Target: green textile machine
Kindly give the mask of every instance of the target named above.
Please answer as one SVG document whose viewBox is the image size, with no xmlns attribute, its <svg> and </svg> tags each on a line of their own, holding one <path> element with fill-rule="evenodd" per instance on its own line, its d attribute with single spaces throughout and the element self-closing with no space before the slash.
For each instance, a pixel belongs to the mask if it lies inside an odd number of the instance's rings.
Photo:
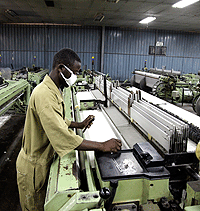
<svg viewBox="0 0 200 211">
<path fill-rule="evenodd" d="M 156 136 L 156 127 L 151 131 L 153 124 L 149 127 L 143 127 L 148 133 L 149 141 L 144 141 L 138 134 L 136 138 L 132 133 L 127 138 L 125 133 L 131 132 L 132 124 L 138 125 L 143 119 L 141 113 L 138 119 L 134 116 L 136 107 L 144 107 L 145 102 L 141 102 L 136 99 L 130 108 L 130 92 L 114 87 L 110 90 L 111 82 L 106 81 L 108 86 L 105 85 L 106 79 L 95 77 L 95 83 L 99 90 L 94 90 L 90 93 L 89 89 L 78 91 L 79 87 L 64 89 L 64 98 L 67 118 L 81 121 L 90 114 L 95 116 L 95 121 L 91 128 L 84 133 L 80 129 L 75 132 L 86 139 L 97 141 L 107 140 L 112 137 L 122 140 L 122 150 L 117 153 L 109 153 L 73 151 L 61 158 L 55 156 L 54 161 L 51 166 L 44 208 L 45 211 L 106 211 L 117 210 L 132 211 L 171 210 L 175 211 L 184 210 L 200 210 L 200 204 L 199 175 L 195 172 L 196 168 L 192 166 L 199 164 L 194 153 L 186 152 L 184 137 L 177 133 L 177 129 L 173 127 L 175 138 L 170 128 L 171 139 L 167 140 L 168 136 L 163 137 L 166 131 L 159 131 L 160 135 Z M 164 152 L 164 157 L 151 142 L 152 138 L 156 138 L 160 145 L 163 144 Z M 124 116 L 130 117 L 126 124 L 122 125 Z M 118 106 L 117 112 L 110 119 L 111 113 Z M 178 150 L 173 149 L 172 144 L 177 147 L 177 141 L 180 141 Z M 180 130 L 187 131 L 188 127 L 185 128 L 181 126 Z M 100 91 L 104 94 L 98 97 Z M 119 123 L 114 122 L 118 117 Z M 176 127 L 179 127 L 180 121 L 178 122 Z M 125 127 L 129 128 L 123 133 Z M 105 103 L 106 99 L 110 102 Z M 166 118 L 166 124 L 169 124 Z"/>
<path fill-rule="evenodd" d="M 11 80 L 7 80 L 3 82 L 0 86 L 0 115 L 2 115 L 11 108 L 15 108 L 18 112 L 24 112 L 26 111 L 26 107 L 28 104 L 30 96 L 30 84 L 25 80 L 21 79 L 17 81 Z"/>
</svg>

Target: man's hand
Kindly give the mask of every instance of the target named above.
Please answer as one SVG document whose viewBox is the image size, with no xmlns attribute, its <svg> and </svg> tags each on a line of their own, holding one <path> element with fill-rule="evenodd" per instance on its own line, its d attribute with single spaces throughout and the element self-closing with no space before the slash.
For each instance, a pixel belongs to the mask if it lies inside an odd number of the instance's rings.
<svg viewBox="0 0 200 211">
<path fill-rule="evenodd" d="M 90 125 L 91 127 L 93 120 L 94 122 L 94 116 L 93 115 L 89 115 L 84 121 L 80 122 L 75 122 L 71 121 L 71 123 L 69 127 L 70 128 L 77 128 L 81 129 L 86 128 L 84 129 L 90 128 Z"/>
<path fill-rule="evenodd" d="M 94 116 L 93 115 L 89 115 L 85 120 L 81 122 L 81 129 L 86 128 L 90 128 L 93 123 L 94 119 Z"/>
<path fill-rule="evenodd" d="M 121 150 L 121 146 L 122 146 L 121 140 L 115 139 L 113 138 L 107 141 L 103 142 L 102 143 L 102 147 L 101 151 L 106 152 L 118 152 L 116 151 Z"/>
<path fill-rule="evenodd" d="M 90 151 L 92 150 L 93 151 L 111 152 L 116 152 L 121 149 L 122 144 L 120 140 L 112 138 L 112 139 L 109 140 L 104 142 L 89 141 L 84 139 L 82 143 L 76 148 L 77 150 Z"/>
</svg>

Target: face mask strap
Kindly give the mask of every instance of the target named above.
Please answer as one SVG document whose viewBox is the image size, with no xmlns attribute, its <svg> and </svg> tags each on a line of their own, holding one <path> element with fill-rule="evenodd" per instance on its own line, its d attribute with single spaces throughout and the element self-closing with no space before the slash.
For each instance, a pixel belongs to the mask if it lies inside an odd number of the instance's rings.
<svg viewBox="0 0 200 211">
<path fill-rule="evenodd" d="M 68 67 L 63 64 L 64 68 L 70 72 L 72 74 L 74 74 Z"/>
<path fill-rule="evenodd" d="M 73 73 L 72 71 L 71 75 L 69 79 L 65 78 L 65 77 L 61 71 L 60 73 L 62 77 L 69 86 L 72 86 L 75 82 L 77 80 L 77 76 L 73 74 Z"/>
</svg>

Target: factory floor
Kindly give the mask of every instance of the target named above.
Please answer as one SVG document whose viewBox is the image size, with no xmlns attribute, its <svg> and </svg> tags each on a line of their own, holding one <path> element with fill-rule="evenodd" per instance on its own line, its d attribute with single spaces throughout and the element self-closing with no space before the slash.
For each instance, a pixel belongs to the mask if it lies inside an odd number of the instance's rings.
<svg viewBox="0 0 200 211">
<path fill-rule="evenodd" d="M 21 211 L 21 209 L 19 201 L 19 197 L 16 179 L 16 169 L 15 165 L 17 157 L 21 147 L 21 139 L 23 127 L 24 123 L 25 115 L 14 115 L 12 114 L 10 119 L 2 126 L 1 125 L 0 134 L 0 191 L 0 210 L 3 211 Z M 0 119 L 0 123 L 4 122 L 2 121 L 4 120 Z"/>
<path fill-rule="evenodd" d="M 21 209 L 19 201 L 19 196 L 17 187 L 16 176 L 16 171 L 15 164 L 17 156 L 19 152 L 21 143 L 19 143 L 13 152 L 13 154 L 10 158 L 6 165 L 5 165 L 3 170 L 0 175 L 0 210 L 3 211 L 21 211 Z"/>
<path fill-rule="evenodd" d="M 15 165 L 17 156 L 19 152 L 21 145 L 21 141 L 18 142 L 14 150 L 12 151 L 12 155 L 8 160 L 0 173 L 0 210 L 3 211 L 11 211 L 9 210 L 16 211 L 21 211 L 17 186 L 16 177 L 16 170 Z M 192 113 L 195 113 L 192 108 L 191 104 L 183 104 L 183 107 L 180 103 L 180 105 L 176 105 Z M 119 128 L 123 128 L 124 126 L 119 124 Z M 14 135 L 11 135 L 12 138 L 14 138 Z M 4 134 L 0 134 L 1 136 L 4 136 Z M 12 127 L 15 128 L 15 127 L 16 126 Z M 8 137 L 7 134 L 6 137 Z M 126 131 L 125 134 L 126 136 Z M 0 146 L 1 149 L 1 144 Z M 1 143 L 1 139 L 0 142 Z"/>
</svg>

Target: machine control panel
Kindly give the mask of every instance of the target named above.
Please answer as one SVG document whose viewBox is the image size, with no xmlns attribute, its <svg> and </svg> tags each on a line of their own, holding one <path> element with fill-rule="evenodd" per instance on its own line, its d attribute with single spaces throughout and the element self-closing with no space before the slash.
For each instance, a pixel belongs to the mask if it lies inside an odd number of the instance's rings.
<svg viewBox="0 0 200 211">
<path fill-rule="evenodd" d="M 103 180 L 122 179 L 140 178 L 143 177 L 151 179 L 156 178 L 163 178 L 169 177 L 169 173 L 167 169 L 163 165 L 164 160 L 157 152 L 152 146 L 152 150 L 148 143 L 136 144 L 133 149 L 123 150 L 117 152 L 112 154 L 110 153 L 103 153 L 97 152 L 96 157 L 97 163 Z"/>
</svg>

